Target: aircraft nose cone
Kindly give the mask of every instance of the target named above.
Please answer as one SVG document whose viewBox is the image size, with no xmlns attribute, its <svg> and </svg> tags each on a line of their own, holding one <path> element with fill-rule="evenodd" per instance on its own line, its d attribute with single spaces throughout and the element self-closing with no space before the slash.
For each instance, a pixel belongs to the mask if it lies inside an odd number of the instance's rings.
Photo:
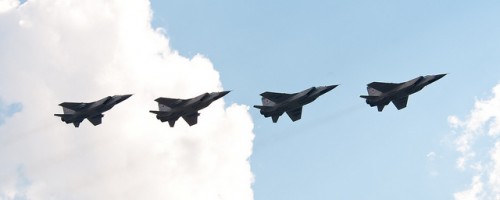
<svg viewBox="0 0 500 200">
<path fill-rule="evenodd" d="M 126 95 L 121 95 L 121 97 L 124 101 L 125 100 L 132 96 L 132 94 L 128 94 Z"/>
<path fill-rule="evenodd" d="M 448 74 L 437 74 L 439 75 L 435 75 L 435 79 L 438 80 L 443 77 L 447 75 Z"/>
<path fill-rule="evenodd" d="M 232 91 L 221 91 L 223 92 L 219 92 L 219 98 L 224 96 L 231 92 Z"/>
<path fill-rule="evenodd" d="M 325 87 L 324 91 L 326 92 L 330 91 L 338 86 L 339 85 L 331 85 L 327 86 L 323 86 Z"/>
<path fill-rule="evenodd" d="M 116 104 L 120 103 L 127 99 L 131 96 L 133 95 L 131 94 L 127 94 L 129 95 L 119 95 L 115 96 L 115 100 L 114 100 Z"/>
<path fill-rule="evenodd" d="M 210 98 L 214 101 L 221 98 L 230 92 L 231 91 L 224 91 L 220 92 L 215 92 L 211 93 Z"/>
<path fill-rule="evenodd" d="M 337 87 L 339 85 L 329 85 L 331 86 L 326 86 L 328 90 L 331 90 Z"/>
</svg>

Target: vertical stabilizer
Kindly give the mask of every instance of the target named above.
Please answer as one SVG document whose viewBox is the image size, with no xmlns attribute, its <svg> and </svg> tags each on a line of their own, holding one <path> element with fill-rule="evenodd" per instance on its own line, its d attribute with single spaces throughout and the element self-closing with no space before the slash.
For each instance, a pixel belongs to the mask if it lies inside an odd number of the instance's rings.
<svg viewBox="0 0 500 200">
<path fill-rule="evenodd" d="M 381 104 L 383 105 L 377 105 L 377 108 L 379 112 L 382 112 L 385 106 L 386 105 Z"/>
<path fill-rule="evenodd" d="M 379 96 L 383 93 L 378 90 L 374 88 L 368 86 L 367 89 L 369 96 Z"/>
<path fill-rule="evenodd" d="M 273 115 L 272 117 L 271 115 L 273 123 L 277 123 L 278 119 L 279 119 L 280 115 Z"/>
<path fill-rule="evenodd" d="M 159 107 L 159 111 L 167 112 L 171 111 L 171 108 L 163 104 L 159 103 L 158 105 Z"/>
<path fill-rule="evenodd" d="M 66 114 L 73 114 L 76 112 L 74 110 L 64 107 L 63 108 L 63 113 Z"/>
<path fill-rule="evenodd" d="M 271 100 L 264 97 L 262 97 L 262 102 L 263 106 L 272 106 L 276 105 L 276 103 L 272 101 Z"/>
</svg>

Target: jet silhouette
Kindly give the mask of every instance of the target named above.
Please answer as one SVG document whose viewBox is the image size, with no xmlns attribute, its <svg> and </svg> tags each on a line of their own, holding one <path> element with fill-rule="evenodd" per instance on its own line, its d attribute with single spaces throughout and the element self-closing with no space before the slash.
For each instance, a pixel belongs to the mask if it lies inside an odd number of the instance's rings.
<svg viewBox="0 0 500 200">
<path fill-rule="evenodd" d="M 296 93 L 289 94 L 285 93 L 265 92 L 261 94 L 262 98 L 262 105 L 256 105 L 253 107 L 260 109 L 260 113 L 266 117 L 271 117 L 273 122 L 276 123 L 281 115 L 286 112 L 292 121 L 296 121 L 301 119 L 302 109 L 303 106 L 312 102 L 322 95 L 328 92 L 339 85 L 331 85 L 329 86 L 312 87 L 303 91 Z"/>
<path fill-rule="evenodd" d="M 156 114 L 156 118 L 163 122 L 168 121 L 170 127 L 174 127 L 176 121 L 181 117 L 187 122 L 189 126 L 197 124 L 197 119 L 200 114 L 198 111 L 210 105 L 214 101 L 224 96 L 231 91 L 223 91 L 219 92 L 205 93 L 193 98 L 187 99 L 164 98 L 162 97 L 156 99 L 155 101 L 158 102 L 159 111 L 149 111 L 152 113 Z"/>
<path fill-rule="evenodd" d="M 97 101 L 88 103 L 62 102 L 64 103 L 59 104 L 63 109 L 64 114 L 53 114 L 56 116 L 60 117 L 63 122 L 69 123 L 73 123 L 75 127 L 79 127 L 80 123 L 85 119 L 87 119 L 95 126 L 96 126 L 102 123 L 103 112 L 110 110 L 114 106 L 119 103 L 127 99 L 133 95 L 116 95 L 114 96 L 109 96 Z"/>
<path fill-rule="evenodd" d="M 394 83 L 372 82 L 367 85 L 367 89 L 369 96 L 362 95 L 359 97 L 366 99 L 366 103 L 372 107 L 377 106 L 378 111 L 381 112 L 385 106 L 392 102 L 399 111 L 407 106 L 408 96 L 421 90 L 426 86 L 438 80 L 447 74 L 439 74 L 437 75 L 432 75 L 422 76 L 418 77 L 406 82 L 398 83 Z"/>
</svg>

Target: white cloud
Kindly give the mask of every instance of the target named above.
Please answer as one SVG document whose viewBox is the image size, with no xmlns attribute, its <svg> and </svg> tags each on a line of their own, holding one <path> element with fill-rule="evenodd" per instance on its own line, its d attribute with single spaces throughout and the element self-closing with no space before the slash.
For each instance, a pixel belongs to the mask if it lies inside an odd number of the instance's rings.
<svg viewBox="0 0 500 200">
<path fill-rule="evenodd" d="M 499 138 L 500 132 L 500 84 L 494 87 L 492 91 L 493 95 L 490 99 L 484 100 L 477 100 L 474 107 L 466 120 L 461 120 L 455 116 L 450 116 L 448 119 L 450 126 L 458 130 L 458 135 L 455 141 L 456 149 L 461 155 L 457 160 L 458 167 L 463 170 L 470 170 L 476 174 L 473 178 L 470 188 L 463 191 L 455 193 L 455 199 L 500 199 L 500 142 Z"/>
<path fill-rule="evenodd" d="M 473 179 L 470 189 L 460 192 L 458 192 L 454 194 L 454 198 L 457 200 L 478 200 L 483 198 L 483 196 L 481 196 L 481 194 L 483 190 L 483 184 L 481 180 L 480 181 L 480 176 L 474 176 Z"/>
<path fill-rule="evenodd" d="M 439 171 L 437 170 L 435 162 L 438 156 L 433 150 L 426 155 L 427 159 L 427 165 L 429 175 L 433 177 L 436 177 L 440 175 Z"/>
<path fill-rule="evenodd" d="M 0 14 L 4 12 L 6 12 L 15 8 L 20 5 L 18 0 L 0 0 Z"/>
<path fill-rule="evenodd" d="M 436 157 L 436 153 L 435 152 L 431 152 L 427 154 L 426 157 L 427 157 L 429 161 L 434 161 Z"/>
<path fill-rule="evenodd" d="M 494 148 L 491 153 L 492 167 L 491 172 L 489 175 L 489 182 L 495 195 L 495 199 L 500 199 L 500 141 L 497 141 Z"/>
<path fill-rule="evenodd" d="M 222 90 L 219 75 L 207 58 L 197 55 L 190 59 L 181 56 L 169 47 L 168 39 L 158 30 L 152 29 L 150 24 L 152 16 L 148 0 L 32 0 L 18 7 L 19 1 L 1 1 L 0 6 L 5 12 L 0 12 L 0 95 L 7 102 L 21 102 L 24 110 L 11 117 L 0 128 L 0 199 L 180 199 L 184 200 L 199 199 L 254 199 L 251 187 L 253 179 L 248 159 L 251 154 L 253 137 L 253 125 L 247 106 L 233 104 L 226 108 L 222 99 L 202 111 L 197 125 L 190 127 L 183 121 L 178 121 L 173 129 L 155 119 L 147 110 L 157 109 L 154 99 L 160 96 L 187 98 L 195 96 L 203 92 Z M 132 97 L 105 113 L 103 124 L 94 127 L 85 120 L 78 129 L 61 121 L 52 114 L 62 112 L 57 104 L 64 101 L 93 101 L 109 95 L 135 93 Z M 4 5 L 16 5 L 7 9 Z"/>
</svg>

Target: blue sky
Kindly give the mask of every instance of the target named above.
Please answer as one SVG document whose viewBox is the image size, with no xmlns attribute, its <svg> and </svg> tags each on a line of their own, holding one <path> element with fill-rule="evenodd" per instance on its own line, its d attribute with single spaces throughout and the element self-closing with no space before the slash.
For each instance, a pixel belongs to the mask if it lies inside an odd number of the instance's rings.
<svg viewBox="0 0 500 200">
<path fill-rule="evenodd" d="M 255 126 L 254 151 L 250 161 L 255 175 L 254 193 L 257 200 L 280 199 L 452 199 L 455 192 L 466 189 L 470 183 L 471 172 L 457 170 L 456 160 L 459 155 L 452 144 L 453 133 L 447 121 L 449 115 L 467 116 L 477 98 L 489 98 L 491 88 L 499 83 L 500 65 L 500 1 L 394 1 L 318 1 L 248 1 L 152 0 L 154 14 L 153 25 L 165 29 L 172 48 L 189 58 L 199 53 L 208 57 L 220 73 L 224 87 L 234 91 L 225 98 L 227 102 L 253 105 L 261 103 L 259 95 L 263 91 L 296 92 L 312 86 L 342 84 L 303 109 L 303 120 L 293 123 L 285 116 L 276 124 L 260 116 L 256 109 L 250 107 Z M 450 74 L 410 97 L 407 109 L 398 111 L 391 105 L 381 113 L 365 104 L 359 96 L 366 93 L 366 84 L 373 81 L 402 82 L 418 76 L 439 73 Z"/>
<path fill-rule="evenodd" d="M 0 99 L 0 125 L 1 125 L 5 122 L 6 118 L 13 116 L 16 113 L 21 111 L 22 109 L 22 104 L 18 103 L 7 104 L 5 103 Z"/>
</svg>

